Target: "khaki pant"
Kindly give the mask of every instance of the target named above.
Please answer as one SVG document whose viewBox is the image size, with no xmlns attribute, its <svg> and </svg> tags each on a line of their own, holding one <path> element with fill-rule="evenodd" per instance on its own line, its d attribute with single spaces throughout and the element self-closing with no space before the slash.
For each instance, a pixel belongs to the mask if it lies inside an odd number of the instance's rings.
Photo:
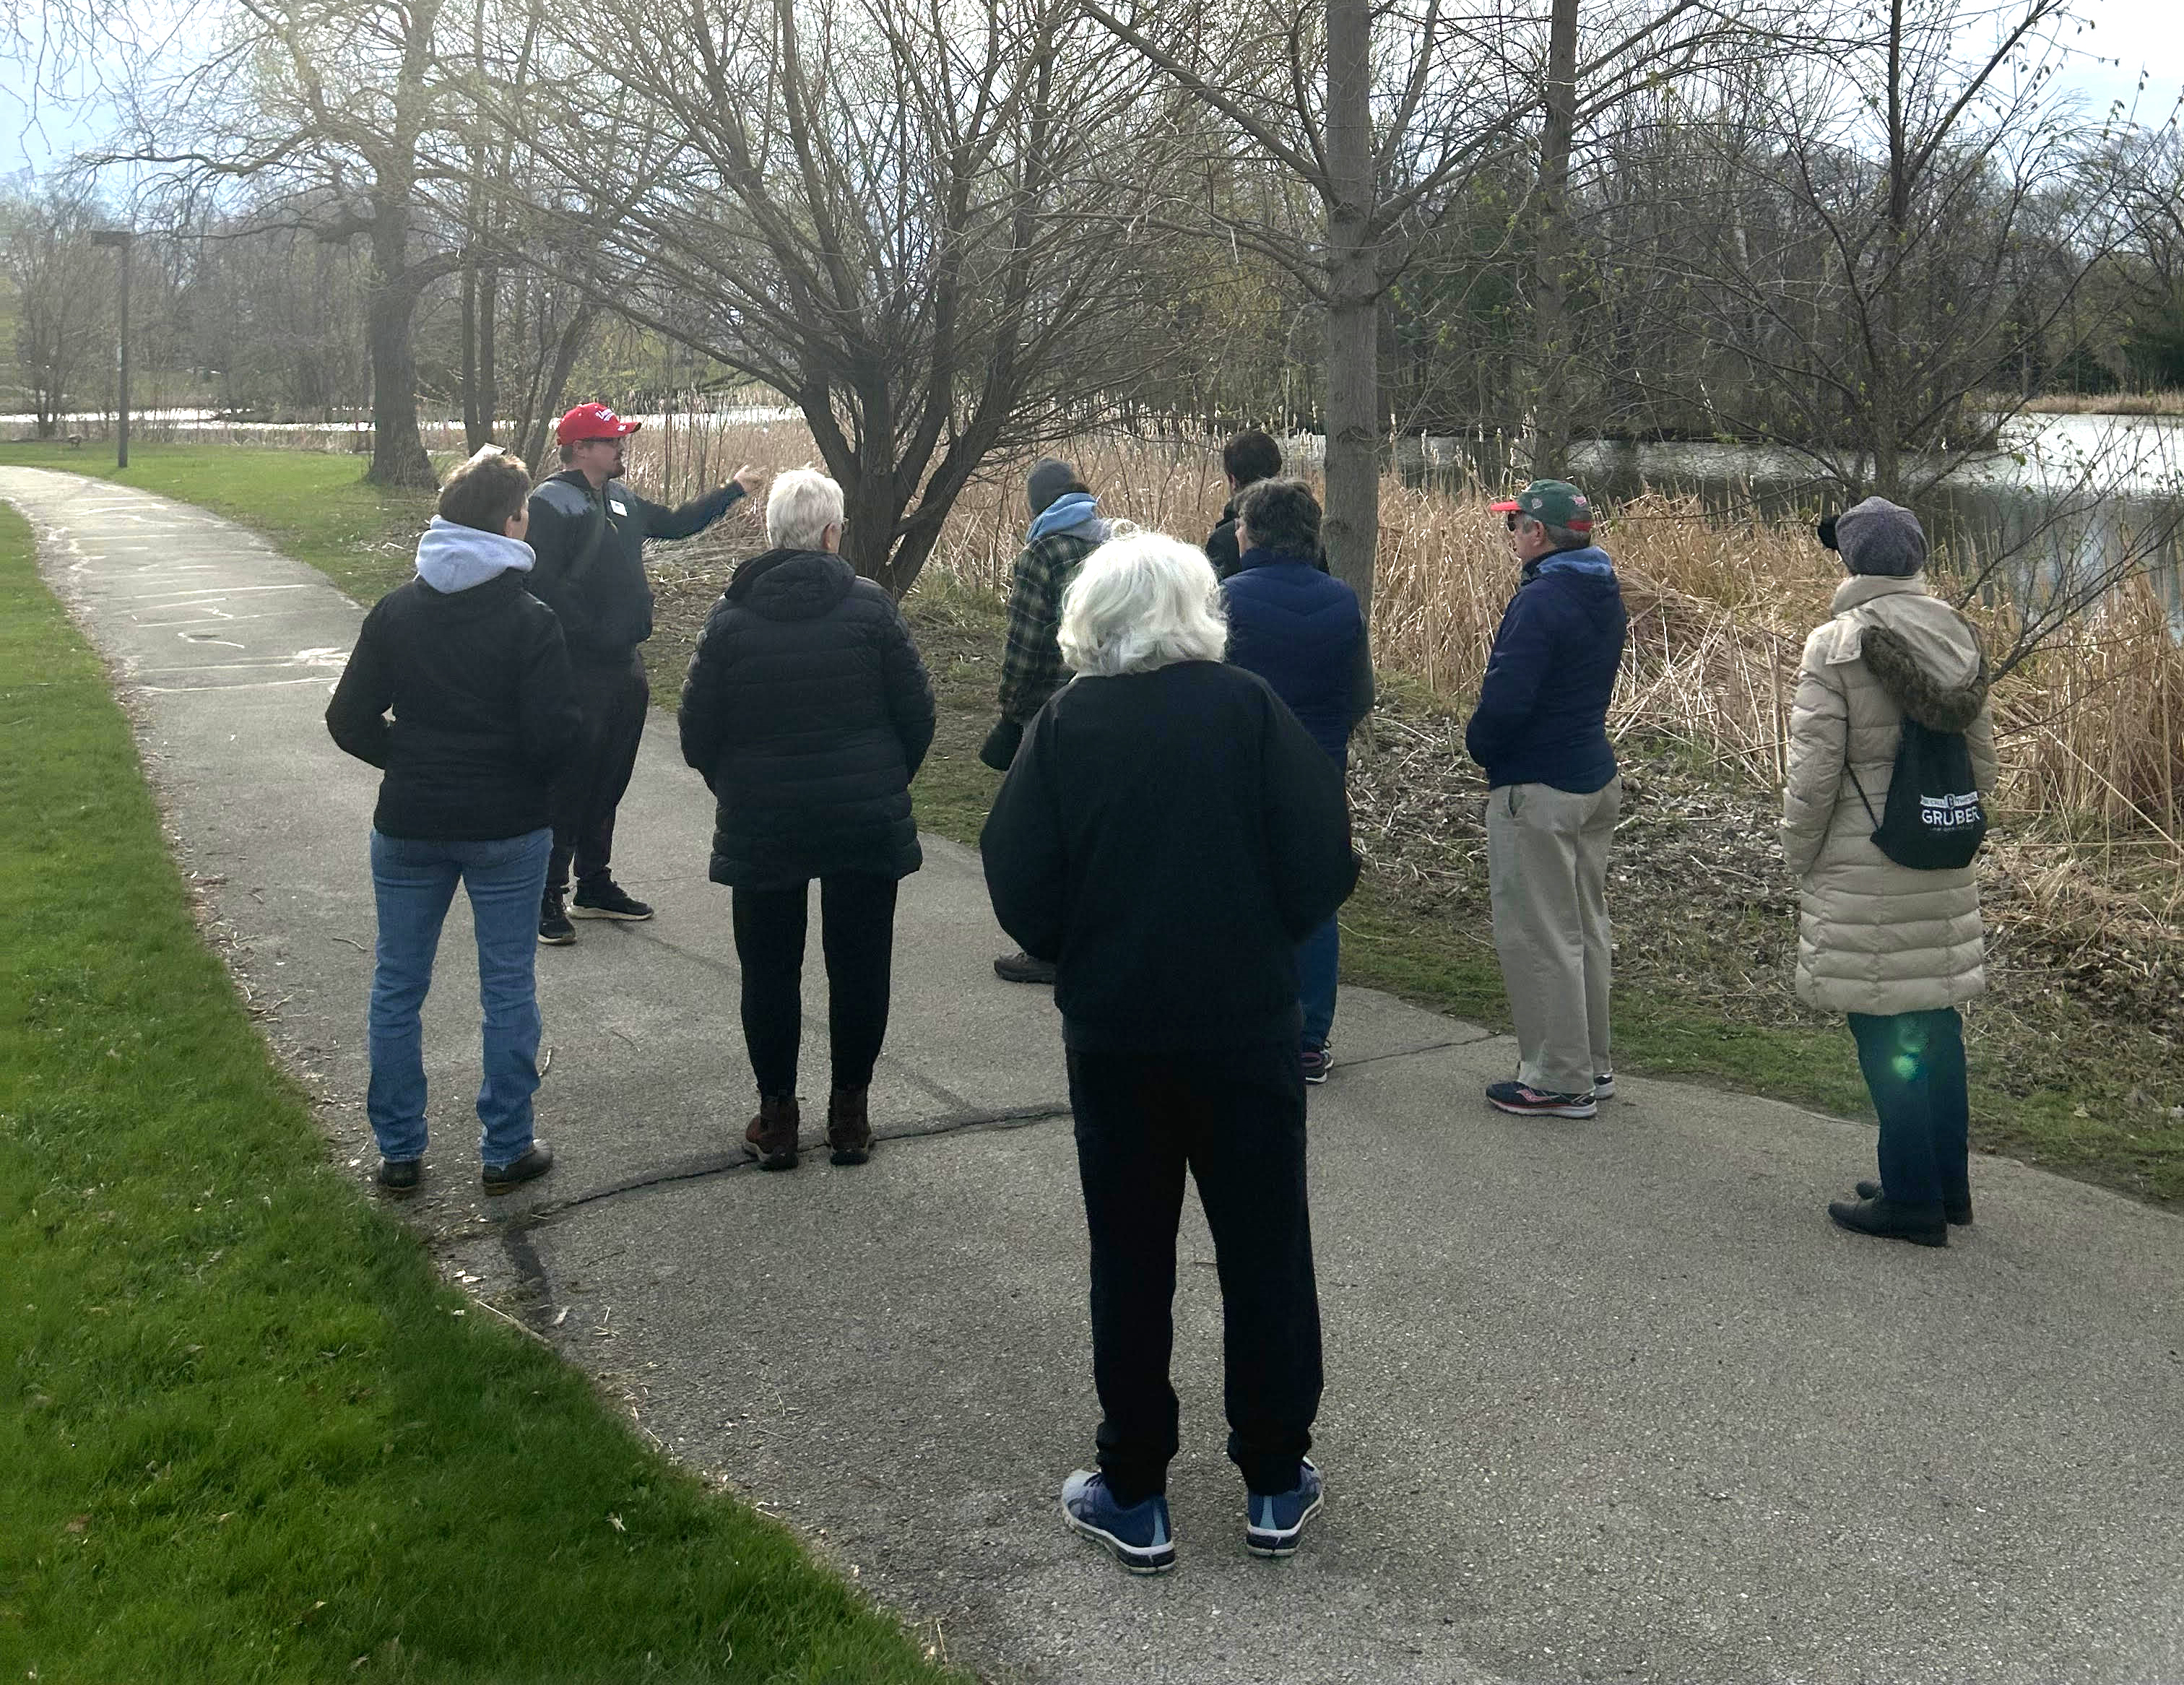
<svg viewBox="0 0 2184 1685">
<path fill-rule="evenodd" d="M 1620 780 L 1617 777 L 1596 793 L 1575 795 L 1539 783 L 1505 785 L 1490 792 L 1487 806 L 1488 855 L 1494 935 L 1520 1049 L 1519 1081 L 1540 1091 L 1590 1095 L 1596 1074 L 1611 1071 L 1609 1013 L 1612 929 L 1603 895 L 1607 856 L 1620 806 Z"/>
</svg>

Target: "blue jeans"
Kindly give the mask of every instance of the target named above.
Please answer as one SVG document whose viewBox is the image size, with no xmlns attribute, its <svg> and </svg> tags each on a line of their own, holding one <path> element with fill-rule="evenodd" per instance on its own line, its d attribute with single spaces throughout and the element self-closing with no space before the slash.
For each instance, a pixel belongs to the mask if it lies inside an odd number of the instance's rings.
<svg viewBox="0 0 2184 1685">
<path fill-rule="evenodd" d="M 1880 1119 L 1878 1166 L 1884 1194 L 1892 1202 L 1925 1208 L 1969 1198 L 1968 1160 L 1969 1110 L 1967 1075 L 1960 1014 L 1953 1007 L 1889 1015 L 1848 1014 L 1862 1068 Z"/>
<path fill-rule="evenodd" d="M 518 837 L 482 841 L 437 841 L 391 838 L 374 829 L 370 847 L 379 925 L 370 1008 L 368 1116 L 382 1157 L 396 1162 L 421 1158 L 427 1144 L 421 1009 L 428 990 L 441 929 L 459 880 L 471 904 L 478 952 L 482 1027 L 483 1080 L 477 1098 L 482 1162 L 496 1168 L 519 1159 L 532 1145 L 532 1096 L 539 1083 L 536 1064 L 541 1028 L 535 990 L 536 929 L 553 833 L 543 828 Z"/>
<path fill-rule="evenodd" d="M 1304 1019 L 1301 1041 L 1309 1046 L 1323 1047 L 1329 1035 L 1335 1011 L 1339 962 L 1339 923 L 1333 916 L 1308 936 L 1295 949 L 1301 999 Z"/>
</svg>

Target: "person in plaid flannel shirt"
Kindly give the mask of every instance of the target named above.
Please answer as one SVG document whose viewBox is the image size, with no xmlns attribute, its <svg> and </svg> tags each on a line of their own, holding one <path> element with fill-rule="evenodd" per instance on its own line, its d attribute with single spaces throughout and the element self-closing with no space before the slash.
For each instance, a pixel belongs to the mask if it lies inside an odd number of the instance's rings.
<svg viewBox="0 0 2184 1685">
<path fill-rule="evenodd" d="M 1056 639 L 1063 593 L 1086 557 L 1109 537 L 1109 525 L 1098 513 L 1097 499 L 1067 462 L 1047 457 L 1030 470 L 1027 488 L 1031 519 L 1025 547 L 1015 562 L 999 695 L 1000 718 L 981 747 L 980 759 L 999 772 L 1009 769 L 1028 726 L 1067 678 Z M 1052 983 L 1054 966 L 1019 951 L 996 959 L 995 972 L 1007 981 Z"/>
</svg>

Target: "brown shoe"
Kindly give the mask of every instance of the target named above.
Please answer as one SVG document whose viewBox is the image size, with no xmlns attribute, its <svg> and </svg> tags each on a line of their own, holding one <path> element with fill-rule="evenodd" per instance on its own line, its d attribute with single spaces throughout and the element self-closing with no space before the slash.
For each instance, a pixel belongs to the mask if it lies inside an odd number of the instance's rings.
<svg viewBox="0 0 2184 1685">
<path fill-rule="evenodd" d="M 761 1170 L 784 1170 L 794 1168 L 798 1162 L 798 1137 L 800 1122 L 798 1103 L 794 1096 L 781 1097 L 761 1097 L 759 1112 L 748 1126 L 744 1135 L 746 1150 L 756 1158 Z"/>
<path fill-rule="evenodd" d="M 833 1090 L 830 1095 L 827 1138 L 832 1152 L 830 1162 L 838 1167 L 865 1164 L 872 1155 L 872 1138 L 866 1110 L 866 1087 Z"/>
</svg>

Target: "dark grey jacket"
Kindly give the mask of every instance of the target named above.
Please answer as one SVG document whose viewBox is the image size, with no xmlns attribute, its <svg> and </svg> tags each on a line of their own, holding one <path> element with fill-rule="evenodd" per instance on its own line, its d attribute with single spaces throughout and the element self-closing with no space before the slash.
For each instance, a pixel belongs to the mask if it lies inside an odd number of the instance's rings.
<svg viewBox="0 0 2184 1685">
<path fill-rule="evenodd" d="M 772 550 L 743 563 L 709 617 L 688 667 L 678 715 L 683 758 L 705 777 L 718 803 L 710 874 L 715 882 L 756 889 L 780 888 L 841 873 L 870 873 L 900 879 L 922 864 L 908 789 L 933 737 L 935 715 L 931 682 L 896 605 L 883 589 L 829 553 Z"/>
<path fill-rule="evenodd" d="M 582 472 L 571 470 L 542 483 L 530 495 L 528 541 L 538 556 L 529 588 L 560 619 L 572 661 L 579 665 L 622 665 L 652 632 L 653 595 L 643 566 L 644 544 L 651 538 L 687 538 L 705 529 L 745 494 L 735 483 L 671 510 L 635 495 L 621 481 L 610 481 L 595 494 Z"/>
</svg>

